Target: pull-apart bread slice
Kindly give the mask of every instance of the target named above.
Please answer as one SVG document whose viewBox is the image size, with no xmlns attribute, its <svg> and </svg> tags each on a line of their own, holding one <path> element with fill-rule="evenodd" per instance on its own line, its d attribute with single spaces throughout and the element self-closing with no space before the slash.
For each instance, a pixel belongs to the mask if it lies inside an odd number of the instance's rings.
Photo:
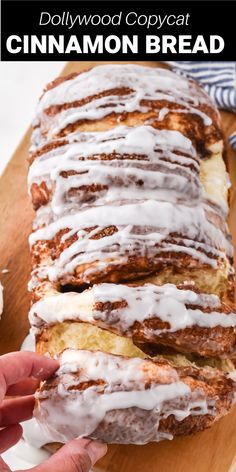
<svg viewBox="0 0 236 472">
<path fill-rule="evenodd" d="M 38 348 L 42 354 L 46 352 L 58 329 L 60 330 L 60 343 L 64 342 L 60 350 L 67 348 L 65 339 L 68 334 L 68 329 L 74 331 L 82 329 L 79 324 L 88 324 L 127 338 L 131 338 L 133 342 L 141 345 L 147 343 L 155 344 L 157 353 L 168 347 L 180 352 L 192 353 L 210 357 L 231 358 L 236 358 L 236 333 L 233 326 L 236 325 L 236 314 L 231 311 L 230 307 L 220 300 L 217 295 L 201 294 L 197 293 L 187 286 L 177 286 L 170 284 L 159 286 L 152 284 L 145 284 L 141 286 L 129 286 L 104 283 L 97 285 L 80 293 L 55 293 L 44 297 L 33 305 L 30 314 L 31 325 L 35 327 L 37 331 Z"/>
<path fill-rule="evenodd" d="M 158 441 L 162 439 L 171 439 L 176 435 L 193 433 L 209 426 L 220 417 L 226 413 L 232 404 L 234 383 L 220 372 L 202 368 L 198 370 L 191 366 L 174 368 L 169 363 L 162 360 L 151 361 L 147 359 L 131 358 L 103 353 L 99 351 L 74 350 L 66 349 L 60 357 L 61 366 L 55 377 L 43 384 L 38 395 L 39 404 L 36 410 L 36 415 L 41 422 L 46 424 L 47 434 L 52 436 L 56 441 L 63 442 L 79 436 L 87 436 L 108 442 L 119 443 L 132 443 L 141 444 L 152 441 Z"/>
<path fill-rule="evenodd" d="M 224 147 L 219 113 L 207 94 L 194 82 L 177 76 L 168 70 L 130 65 L 104 65 L 57 80 L 48 85 L 39 102 L 34 124 L 30 154 L 29 189 L 36 215 L 30 240 L 32 261 L 32 277 L 29 285 L 32 297 L 29 319 L 36 338 L 37 352 L 58 357 L 61 365 L 57 373 L 40 386 L 35 414 L 50 441 L 64 442 L 73 437 L 87 436 L 108 442 L 141 444 L 183 434 L 191 434 L 206 428 L 230 410 L 234 400 L 236 388 L 234 369 L 236 354 L 236 312 L 234 302 L 233 250 L 227 224 L 229 182 L 223 158 Z"/>
</svg>

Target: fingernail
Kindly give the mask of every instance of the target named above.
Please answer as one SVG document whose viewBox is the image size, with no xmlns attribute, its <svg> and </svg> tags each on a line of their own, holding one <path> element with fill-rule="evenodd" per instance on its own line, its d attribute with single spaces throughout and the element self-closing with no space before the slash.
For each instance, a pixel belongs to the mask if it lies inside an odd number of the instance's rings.
<svg viewBox="0 0 236 472">
<path fill-rule="evenodd" d="M 106 444 L 95 441 L 92 441 L 85 445 L 85 449 L 86 449 L 90 457 L 93 466 L 101 457 L 102 457 L 106 454 L 107 450 L 107 446 Z"/>
</svg>

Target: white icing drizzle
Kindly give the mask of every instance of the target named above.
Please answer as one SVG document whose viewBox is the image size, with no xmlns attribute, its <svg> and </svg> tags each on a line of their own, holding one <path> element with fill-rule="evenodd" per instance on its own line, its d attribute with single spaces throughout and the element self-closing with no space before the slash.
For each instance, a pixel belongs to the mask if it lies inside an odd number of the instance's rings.
<svg viewBox="0 0 236 472">
<path fill-rule="evenodd" d="M 61 230 L 68 228 L 69 232 L 63 236 L 62 241 L 74 234 L 78 234 L 78 239 L 65 248 L 48 269 L 49 280 L 54 281 L 66 274 L 71 274 L 78 265 L 86 263 L 96 262 L 96 270 L 100 270 L 108 264 L 126 262 L 128 255 L 139 253 L 143 256 L 153 256 L 162 252 L 170 251 L 189 254 L 194 258 L 216 267 L 217 261 L 212 255 L 224 258 L 224 251 L 232 255 L 232 247 L 224 233 L 207 218 L 207 211 L 214 211 L 207 206 L 200 205 L 192 207 L 166 202 L 148 200 L 143 202 L 94 207 L 70 215 L 64 216 L 31 234 L 30 239 L 31 246 L 39 240 L 50 240 Z M 118 231 L 109 236 L 98 239 L 90 239 L 102 229 L 112 225 L 117 225 Z M 171 243 L 165 243 L 166 237 L 175 232 L 182 236 Z M 135 227 L 141 227 L 140 235 L 135 232 Z M 93 227 L 97 227 L 87 233 L 84 229 Z M 85 277 L 89 276 L 90 266 L 85 273 Z M 210 250 L 210 254 L 204 254 L 203 250 Z M 227 227 L 225 223 L 225 232 L 227 235 Z M 145 227 L 151 228 L 148 233 Z M 185 243 L 186 238 L 190 241 Z"/>
<path fill-rule="evenodd" d="M 142 256 L 152 257 L 166 252 L 183 253 L 215 268 L 225 257 L 225 253 L 232 256 L 232 248 L 227 239 L 227 226 L 222 221 L 222 230 L 216 227 L 214 222 L 209 221 L 207 213 L 215 211 L 204 204 L 202 188 L 199 177 L 199 160 L 191 141 L 178 131 L 157 130 L 148 125 L 134 127 L 118 126 L 111 130 L 99 132 L 70 133 L 61 147 L 55 140 L 55 148 L 36 157 L 29 172 L 29 184 L 45 182 L 52 194 L 52 201 L 38 210 L 34 226 L 35 231 L 30 238 L 31 245 L 40 240 L 50 240 L 61 230 L 70 230 L 61 239 L 61 243 L 69 237 L 77 234 L 78 239 L 62 252 L 55 262 L 48 261 L 48 279 L 53 282 L 73 273 L 78 265 L 88 264 L 81 277 L 85 283 L 89 282 L 92 273 L 106 269 L 108 259 L 110 265 L 125 263 L 129 255 L 137 253 Z M 43 127 L 52 120 L 60 129 L 62 116 L 71 119 L 71 114 L 85 113 L 86 120 L 107 112 L 112 107 L 116 112 L 143 109 L 142 99 L 153 100 L 163 99 L 176 104 L 176 111 L 180 112 L 179 105 L 184 106 L 184 112 L 200 112 L 197 107 L 202 103 L 210 104 L 208 95 L 189 81 L 166 70 L 132 65 L 100 66 L 62 83 L 46 92 L 39 103 L 37 115 Z M 49 119 L 44 113 L 49 107 L 82 100 L 95 94 L 97 98 L 79 108 L 71 108 L 58 113 Z M 98 231 L 114 224 L 119 231 L 103 238 L 91 239 Z M 101 92 L 124 87 L 131 90 L 131 94 L 97 97 Z M 44 139 L 37 133 L 37 143 L 33 140 L 33 148 L 49 143 L 55 130 Z M 86 189 L 93 184 L 108 187 L 94 193 Z M 116 159 L 104 160 L 100 156 L 115 153 Z M 174 232 L 180 234 L 168 242 L 164 241 Z M 160 113 L 159 120 L 169 111 L 166 106 Z M 141 156 L 142 160 L 126 158 L 130 155 Z M 79 174 L 66 176 L 71 170 Z M 95 226 L 94 230 L 88 232 L 83 230 Z M 204 117 L 205 125 L 210 121 Z"/>
<path fill-rule="evenodd" d="M 91 435 L 110 411 L 134 408 L 146 410 L 155 415 L 155 428 L 151 431 L 152 437 L 145 437 L 141 430 L 135 439 L 135 443 L 144 443 L 151 440 L 158 441 L 164 437 L 158 431 L 159 420 L 172 414 L 180 421 L 190 415 L 214 414 L 214 402 L 209 405 L 203 391 L 199 389 L 192 392 L 188 386 L 180 380 L 176 371 L 169 365 L 163 365 L 156 371 L 155 383 L 151 383 L 148 388 L 145 388 L 145 380 L 146 376 L 143 365 L 145 361 L 138 359 L 123 359 L 118 356 L 97 352 L 65 350 L 61 357 L 61 366 L 57 374 L 60 380 L 55 392 L 48 394 L 47 390 L 38 394 L 43 399 L 39 409 L 35 413 L 37 418 L 47 430 L 52 434 L 52 438 L 64 442 L 73 437 L 81 437 Z M 99 388 L 91 386 L 80 392 L 72 387 L 78 385 L 78 377 L 74 378 L 73 373 L 79 372 L 79 382 L 104 379 L 106 383 L 103 395 L 99 394 Z M 132 443 L 132 426 L 129 439 Z M 45 416 L 47 420 L 46 425 L 44 420 Z"/>
<path fill-rule="evenodd" d="M 221 307 L 221 303 L 217 295 L 198 294 L 190 290 L 178 289 L 174 284 L 166 284 L 162 286 L 158 286 L 151 284 L 135 287 L 105 283 L 96 285 L 90 289 L 80 293 L 73 292 L 46 296 L 32 306 L 29 316 L 31 324 L 40 328 L 43 322 L 49 324 L 71 320 L 77 320 L 93 324 L 110 329 L 114 329 L 121 335 L 132 336 L 132 327 L 136 321 L 143 323 L 146 319 L 157 318 L 169 323 L 171 327 L 156 330 L 145 328 L 145 335 L 147 340 L 160 333 L 171 332 L 197 325 L 203 328 L 212 328 L 217 326 L 228 327 L 236 327 L 236 313 L 224 313 L 219 311 Z M 127 306 L 114 309 L 109 308 L 103 311 L 97 310 L 96 303 L 111 303 L 125 301 Z M 210 313 L 204 313 L 199 306 L 203 308 L 211 308 Z"/>
<path fill-rule="evenodd" d="M 25 457 L 29 458 L 30 451 L 32 454 L 32 459 L 39 458 L 40 462 L 47 459 L 51 455 L 44 449 L 42 449 L 44 445 L 48 444 L 50 441 L 50 437 L 47 436 L 44 431 L 41 427 L 39 423 L 33 417 L 31 420 L 25 421 L 22 423 L 24 442 L 28 445 L 25 447 L 25 451 L 27 454 Z"/>
<path fill-rule="evenodd" d="M 33 333 L 29 333 L 24 340 L 21 346 L 20 350 L 23 351 L 28 351 L 35 352 L 35 337 L 31 334 Z"/>
<path fill-rule="evenodd" d="M 145 94 L 146 99 L 152 99 L 157 89 L 166 92 L 171 92 L 172 98 L 175 93 L 180 97 L 184 92 L 189 102 L 198 103 L 196 93 L 193 98 L 189 89 L 189 81 L 184 78 L 177 75 L 166 69 L 145 67 L 133 64 L 115 65 L 104 65 L 95 67 L 78 75 L 70 80 L 65 81 L 53 88 L 45 92 L 38 105 L 38 112 L 41 112 L 51 106 L 60 104 L 69 103 L 86 98 L 93 95 L 95 90 L 97 95 L 102 92 L 114 89 L 118 87 L 128 87 L 134 90 L 142 87 L 142 95 Z"/>
<path fill-rule="evenodd" d="M 29 170 L 28 182 L 30 190 L 33 183 L 46 182 L 53 195 L 50 205 L 54 215 L 61 215 L 75 210 L 75 202 L 86 205 L 91 204 L 88 200 L 88 189 L 78 191 L 83 186 L 90 186 L 94 184 L 105 185 L 109 188 L 92 194 L 93 204 L 104 204 L 121 199 L 126 200 L 156 199 L 170 201 L 174 201 L 191 196 L 191 200 L 198 199 L 201 194 L 201 187 L 198 176 L 199 168 L 198 158 L 190 140 L 177 131 L 163 130 L 157 130 L 149 126 L 128 127 L 124 126 L 119 126 L 111 130 L 103 132 L 85 133 L 77 133 L 71 136 L 70 143 L 65 146 L 54 149 L 35 158 Z M 101 160 L 100 155 L 110 155 L 115 152 L 117 157 L 107 161 Z M 77 189 L 76 197 L 67 195 L 70 189 Z M 77 175 L 64 176 L 63 172 L 67 172 L 73 170 Z M 127 156 L 139 155 L 139 159 L 128 159 Z M 41 214 L 48 210 L 44 209 Z M 95 156 L 95 160 L 90 159 Z"/>
<path fill-rule="evenodd" d="M 68 125 L 84 119 L 89 120 L 101 119 L 113 112 L 120 113 L 137 111 L 148 112 L 151 107 L 141 104 L 143 100 L 162 100 L 176 104 L 175 112 L 199 114 L 206 126 L 212 123 L 212 119 L 198 108 L 200 104 L 205 103 L 212 105 L 207 94 L 186 79 L 167 70 L 140 66 L 132 64 L 125 65 L 105 65 L 96 67 L 60 84 L 44 93 L 38 105 L 35 124 L 41 120 L 46 122 L 46 127 L 51 126 L 48 130 L 48 138 L 52 137 Z M 50 116 L 50 125 L 43 115 L 49 107 L 82 100 L 96 95 L 98 97 L 82 105 L 63 110 L 56 114 L 54 118 Z M 98 98 L 99 94 L 119 88 L 125 88 L 132 91 L 122 96 L 116 93 Z M 160 112 L 158 120 L 162 120 L 169 111 L 167 104 Z M 33 138 L 33 142 L 36 146 L 38 141 L 43 139 L 38 129 Z"/>
<path fill-rule="evenodd" d="M 228 374 L 228 378 L 229 378 L 234 382 L 236 382 L 236 370 L 233 371 Z"/>
<path fill-rule="evenodd" d="M 228 245 L 223 232 L 219 229 L 207 218 L 207 211 L 214 212 L 210 207 L 201 205 L 191 207 L 181 204 L 175 205 L 170 202 L 165 202 L 150 200 L 140 202 L 134 202 L 121 205 L 117 204 L 86 209 L 83 211 L 70 215 L 65 216 L 38 230 L 31 234 L 30 241 L 31 245 L 40 240 L 50 240 L 61 230 L 67 228 L 76 232 L 96 225 L 99 229 L 114 225 L 121 228 L 125 227 L 126 233 L 130 233 L 131 227 L 138 226 L 146 226 L 160 229 L 159 237 L 157 239 L 161 240 L 163 236 L 174 232 L 178 232 L 182 235 L 191 239 L 198 238 L 199 242 L 202 240 L 210 244 L 214 242 L 216 246 L 225 249 Z M 227 228 L 225 223 L 225 233 Z M 93 240 L 89 242 L 93 245 Z M 104 244 L 100 242 L 97 244 Z"/>
<path fill-rule="evenodd" d="M 142 369 L 143 360 L 139 358 L 130 359 L 125 365 L 125 360 L 119 356 L 111 355 L 107 355 L 102 352 L 96 352 L 94 356 L 90 351 L 67 349 L 60 355 L 60 367 L 57 373 L 58 376 L 66 374 L 76 373 L 80 370 L 80 381 L 104 379 L 108 383 L 112 385 L 123 383 L 129 387 L 135 382 L 140 382 L 145 380 L 145 373 Z M 173 381 L 178 380 L 176 372 L 172 369 L 167 369 L 163 368 L 163 370 L 159 375 L 165 377 L 169 370 L 171 371 Z M 71 387 L 71 380 L 69 380 L 69 384 Z"/>
<path fill-rule="evenodd" d="M 232 248 L 229 242 L 227 225 L 213 208 L 205 202 L 199 175 L 199 159 L 190 140 L 177 131 L 157 130 L 151 127 L 152 121 L 163 121 L 171 109 L 176 114 L 195 114 L 201 118 L 205 127 L 212 125 L 212 119 L 199 109 L 204 104 L 214 108 L 207 94 L 191 82 L 167 70 L 131 65 L 99 66 L 45 92 L 38 105 L 32 139 L 32 151 L 42 151 L 42 146 L 55 144 L 55 149 L 46 150 L 36 157 L 29 171 L 29 186 L 45 182 L 52 195 L 52 201 L 38 210 L 35 226 L 36 231 L 30 236 L 30 243 L 52 240 L 61 230 L 69 230 L 61 238 L 61 244 L 74 234 L 79 237 L 54 260 L 47 255 L 33 272 L 31 288 L 36 288 L 38 273 L 53 283 L 64 277 L 68 281 L 78 265 L 88 264 L 80 278 L 89 283 L 92 273 L 106 269 L 107 265 L 127 262 L 129 256 L 134 254 L 162 260 L 161 254 L 170 251 L 177 254 L 172 265 L 178 264 L 178 253 L 189 254 L 192 258 L 217 268 L 225 259 L 226 254 L 232 257 Z M 151 381 L 143 366 L 144 361 L 137 358 L 129 359 L 100 352 L 66 350 L 62 355 L 58 386 L 49 393 L 45 390 L 37 395 L 43 400 L 34 413 L 45 430 L 48 440 L 65 442 L 73 437 L 92 435 L 102 421 L 111 418 L 114 411 L 123 412 L 122 421 L 114 420 L 119 429 L 124 422 L 126 410 L 134 408 L 150 412 L 143 426 L 144 434 L 135 420 L 127 442 L 144 443 L 170 437 L 169 432 L 158 432 L 159 420 L 173 414 L 179 422 L 190 415 L 215 414 L 215 400 L 208 400 L 201 388 L 193 391 L 179 378 L 176 370 L 167 364 L 161 365 Z M 112 284 L 101 284 L 81 293 L 64 293 L 46 296 L 34 304 L 30 312 L 30 323 L 39 330 L 42 324 L 75 319 L 112 328 L 129 336 L 135 321 L 142 322 L 156 316 L 169 323 L 169 332 L 196 325 L 210 328 L 216 326 L 235 327 L 236 314 L 217 312 L 221 301 L 214 295 L 197 294 L 190 290 L 179 290 L 169 283 L 160 288 L 149 283 L 138 288 Z M 60 139 L 54 140 L 65 127 L 80 120 L 99 120 L 113 113 L 117 115 L 136 111 L 146 113 L 153 110 L 153 105 L 143 101 L 165 101 L 165 106 L 156 105 L 156 109 L 145 125 L 133 127 L 119 126 L 105 132 L 73 133 L 67 135 L 61 147 Z M 102 379 L 106 382 L 104 393 L 99 394 L 99 387 L 91 386 L 82 391 L 77 391 L 78 377 L 80 382 Z M 111 302 L 125 300 L 128 304 L 123 308 L 102 312 L 95 307 L 97 302 Z M 86 191 L 79 188 L 96 184 L 107 187 L 86 202 Z M 103 229 L 113 225 L 117 227 L 117 233 L 98 239 L 90 239 Z M 46 111 L 51 107 L 85 100 L 68 108 L 59 110 L 49 116 Z M 113 160 L 104 160 L 101 155 L 116 154 Z M 155 420 L 155 427 L 149 427 L 148 421 L 152 416 Z M 76 171 L 76 175 L 64 176 L 67 171 Z M 120 88 L 126 89 L 124 96 L 116 92 Z M 210 306 L 212 312 L 204 314 L 203 309 Z M 141 159 L 127 159 L 132 155 L 141 156 Z M 76 196 L 70 191 L 76 189 Z M 98 96 L 104 92 L 108 96 Z"/>
<path fill-rule="evenodd" d="M 2 459 L 7 463 L 11 470 L 20 470 L 22 471 L 32 469 L 32 467 L 35 467 L 48 459 L 51 455 L 44 449 L 39 449 L 39 447 L 31 445 L 28 441 L 21 439 L 20 441 L 1 455 Z M 38 424 L 37 431 L 38 441 L 42 435 L 42 429 Z M 26 424 L 31 423 L 32 420 L 22 423 L 22 427 L 24 428 Z M 36 420 L 33 421 L 36 425 Z M 4 470 L 10 470 L 9 468 Z"/>
</svg>

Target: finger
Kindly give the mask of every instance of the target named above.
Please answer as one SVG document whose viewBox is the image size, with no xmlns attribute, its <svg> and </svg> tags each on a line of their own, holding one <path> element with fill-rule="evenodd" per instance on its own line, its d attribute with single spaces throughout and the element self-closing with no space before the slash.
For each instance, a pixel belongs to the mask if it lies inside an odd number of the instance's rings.
<svg viewBox="0 0 236 472">
<path fill-rule="evenodd" d="M 31 378 L 27 378 L 27 379 L 21 381 L 9 387 L 6 393 L 7 396 L 21 396 L 33 394 L 35 392 L 39 385 L 40 381 L 36 379 Z"/>
<path fill-rule="evenodd" d="M 15 424 L 1 430 L 0 433 L 0 453 L 2 453 L 8 449 L 13 446 L 21 439 L 22 435 L 22 428 L 19 424 Z"/>
<path fill-rule="evenodd" d="M 44 463 L 32 469 L 27 472 L 47 472 L 51 471 L 64 472 L 89 472 L 91 467 L 107 452 L 107 445 L 87 439 L 75 439 L 63 447 Z"/>
<path fill-rule="evenodd" d="M 25 421 L 31 418 L 34 408 L 35 400 L 33 396 L 26 396 L 26 397 L 11 399 L 4 400 L 0 408 L 0 427 L 3 427 Z"/>
<path fill-rule="evenodd" d="M 6 354 L 0 357 L 0 402 L 4 397 L 6 392 L 9 386 L 13 385 L 17 383 L 26 378 L 32 377 L 38 379 L 46 379 L 55 372 L 59 365 L 57 361 L 53 359 L 44 356 L 40 356 L 35 353 L 26 351 L 24 352 L 17 352 Z"/>
</svg>

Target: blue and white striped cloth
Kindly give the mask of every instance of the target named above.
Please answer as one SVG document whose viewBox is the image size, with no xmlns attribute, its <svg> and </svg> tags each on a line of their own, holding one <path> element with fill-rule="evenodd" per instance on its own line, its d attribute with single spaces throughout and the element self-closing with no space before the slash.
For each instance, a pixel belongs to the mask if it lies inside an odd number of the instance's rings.
<svg viewBox="0 0 236 472">
<path fill-rule="evenodd" d="M 236 151 L 236 131 L 234 132 L 229 136 L 228 141 L 231 147 Z"/>
<path fill-rule="evenodd" d="M 171 61 L 167 63 L 176 73 L 190 77 L 200 82 L 201 83 L 220 109 L 224 109 L 232 111 L 236 113 L 236 62 L 210 61 L 212 62 L 194 61 Z"/>
<path fill-rule="evenodd" d="M 218 108 L 230 111 L 236 113 L 236 62 L 210 61 L 169 61 L 167 63 L 174 72 L 194 79 L 200 82 L 216 104 Z M 230 136 L 229 141 L 230 145 L 236 150 L 236 132 Z"/>
</svg>

